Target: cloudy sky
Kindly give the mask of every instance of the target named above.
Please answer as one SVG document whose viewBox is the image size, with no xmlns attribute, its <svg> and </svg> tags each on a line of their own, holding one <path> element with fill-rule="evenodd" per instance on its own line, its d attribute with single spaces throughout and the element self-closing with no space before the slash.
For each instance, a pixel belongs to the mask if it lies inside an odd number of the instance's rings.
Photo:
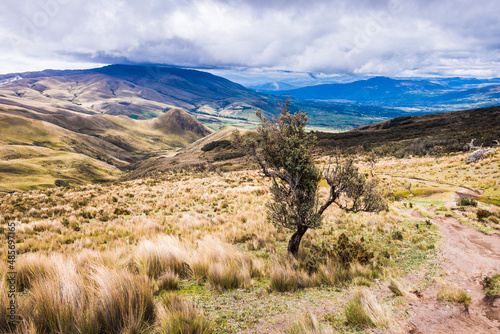
<svg viewBox="0 0 500 334">
<path fill-rule="evenodd" d="M 94 67 L 102 64 L 119 63 L 159 63 L 190 67 L 215 68 L 235 73 L 259 73 L 287 71 L 333 76 L 337 75 L 440 76 L 500 77 L 500 0 L 323 0 L 294 1 L 276 0 L 105 0 L 3 0 L 0 15 L 0 74 L 33 70 Z"/>
</svg>

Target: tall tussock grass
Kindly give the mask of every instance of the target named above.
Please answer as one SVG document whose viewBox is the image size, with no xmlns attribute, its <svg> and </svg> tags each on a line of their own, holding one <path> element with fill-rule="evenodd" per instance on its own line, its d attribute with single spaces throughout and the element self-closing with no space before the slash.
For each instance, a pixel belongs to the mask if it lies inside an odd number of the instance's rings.
<svg viewBox="0 0 500 334">
<path fill-rule="evenodd" d="M 156 310 L 157 324 L 153 333 L 164 334 L 208 334 L 213 332 L 210 323 L 192 302 L 186 301 L 176 294 L 168 294 L 162 296 L 157 304 Z"/>
<path fill-rule="evenodd" d="M 207 279 L 210 284 L 217 290 L 224 290 L 238 288 L 246 284 L 250 279 L 252 274 L 259 275 L 261 268 L 259 262 L 253 263 L 252 258 L 243 256 L 234 249 L 234 247 L 217 238 L 211 236 L 207 236 L 198 242 L 196 249 L 192 252 L 191 259 L 191 266 L 194 277 L 200 281 Z"/>
<path fill-rule="evenodd" d="M 54 264 L 55 270 L 30 284 L 30 288 L 20 310 L 21 318 L 38 333 L 79 333 L 83 334 L 106 333 L 138 333 L 153 324 L 155 313 L 151 281 L 145 276 L 135 274 L 125 270 L 119 270 L 96 266 L 90 269 L 90 273 L 86 271 L 79 272 L 74 261 L 68 260 Z"/>
<path fill-rule="evenodd" d="M 22 291 L 31 287 L 31 285 L 39 279 L 44 277 L 49 276 L 54 272 L 55 268 L 54 264 L 54 260 L 44 255 L 34 253 L 30 253 L 20 257 L 16 262 L 16 273 L 17 271 L 16 279 L 17 291 L 23 292 Z"/>
<path fill-rule="evenodd" d="M 270 274 L 270 277 L 268 289 L 275 292 L 284 292 L 293 291 L 304 288 L 314 286 L 316 283 L 316 279 L 315 275 L 310 275 L 306 272 L 298 268 L 293 268 L 298 266 L 296 260 L 287 255 L 287 256 L 276 259 Z"/>
<path fill-rule="evenodd" d="M 288 331 L 289 334 L 329 334 L 333 332 L 329 329 L 325 328 L 321 326 L 315 316 L 309 313 L 308 313 L 303 316 L 290 327 Z"/>
<path fill-rule="evenodd" d="M 379 304 L 374 295 L 368 289 L 359 289 L 354 292 L 354 297 L 350 302 L 345 310 L 345 313 L 348 323 L 358 326 L 365 326 L 386 327 L 390 324 L 391 318 L 389 311 L 386 308 Z"/>
<path fill-rule="evenodd" d="M 146 277 L 141 275 L 137 275 L 124 271 L 116 271 L 109 268 L 96 268 L 91 280 L 95 283 L 89 297 L 89 301 L 92 305 L 91 314 L 91 318 L 95 318 L 103 332 L 110 333 L 119 333 L 124 330 L 137 332 L 147 324 L 151 323 L 154 319 L 154 306 L 151 281 Z"/>
<path fill-rule="evenodd" d="M 134 256 L 135 264 L 140 273 L 144 274 L 152 278 L 157 278 L 159 277 L 169 270 L 175 273 L 181 277 L 186 277 L 190 275 L 190 270 L 187 263 L 188 257 L 188 251 L 183 243 L 179 239 L 172 236 L 162 236 L 152 240 L 144 240 L 140 242 L 135 251 Z"/>
<path fill-rule="evenodd" d="M 7 333 L 11 330 L 11 326 L 9 324 L 9 319 L 8 317 L 10 313 L 9 307 L 10 305 L 10 300 L 8 292 L 9 288 L 5 276 L 0 274 L 0 333 Z"/>
</svg>

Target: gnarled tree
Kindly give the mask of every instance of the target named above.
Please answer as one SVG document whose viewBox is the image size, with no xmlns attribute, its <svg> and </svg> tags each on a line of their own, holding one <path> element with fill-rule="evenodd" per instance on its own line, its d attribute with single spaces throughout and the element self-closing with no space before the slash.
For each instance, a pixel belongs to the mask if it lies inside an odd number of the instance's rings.
<svg viewBox="0 0 500 334">
<path fill-rule="evenodd" d="M 310 228 L 314 229 L 320 226 L 323 214 L 328 207 L 334 203 L 343 210 L 355 212 L 362 211 L 378 211 L 386 207 L 382 199 L 375 190 L 375 183 L 366 179 L 354 165 L 352 160 L 342 163 L 337 158 L 334 164 L 330 164 L 323 174 L 314 163 L 312 151 L 314 147 L 315 136 L 306 132 L 305 127 L 308 119 L 305 113 L 290 114 L 288 110 L 289 100 L 281 108 L 279 116 L 268 119 L 262 115 L 262 111 L 256 111 L 261 123 L 256 134 L 244 136 L 234 133 L 234 141 L 236 146 L 253 156 L 261 168 L 264 176 L 272 179 L 271 193 L 273 198 L 268 205 L 268 219 L 273 223 L 295 231 L 288 243 L 288 252 L 297 257 L 301 240 L 303 236 Z M 329 186 L 329 196 L 321 206 L 318 191 L 318 185 L 322 178 L 326 179 Z"/>
</svg>

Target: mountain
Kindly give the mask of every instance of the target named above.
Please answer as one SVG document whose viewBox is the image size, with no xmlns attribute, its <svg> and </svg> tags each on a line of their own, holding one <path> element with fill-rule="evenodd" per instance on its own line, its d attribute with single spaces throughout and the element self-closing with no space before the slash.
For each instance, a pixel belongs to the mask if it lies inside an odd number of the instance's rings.
<svg viewBox="0 0 500 334">
<path fill-rule="evenodd" d="M 400 117 L 390 120 L 372 124 L 341 133 L 315 133 L 318 139 L 319 147 L 324 151 L 332 152 L 338 149 L 356 152 L 359 149 L 366 151 L 372 151 L 380 155 L 394 155 L 400 157 L 411 155 L 442 154 L 460 151 L 464 150 L 464 145 L 472 139 L 476 139 L 476 145 L 492 146 L 496 144 L 495 140 L 500 140 L 500 107 L 490 107 L 477 109 L 412 116 Z"/>
<path fill-rule="evenodd" d="M 257 92 L 223 78 L 201 71 L 161 66 L 111 65 L 97 69 L 61 71 L 49 70 L 38 72 L 18 73 L 0 76 L 0 105 L 28 117 L 38 114 L 56 115 L 53 120 L 58 125 L 67 126 L 56 122 L 59 115 L 124 115 L 134 119 L 148 119 L 162 115 L 165 111 L 175 107 L 182 108 L 194 116 L 205 125 L 214 130 L 230 125 L 241 127 L 254 127 L 259 121 L 255 115 L 256 110 L 261 108 L 268 117 L 279 113 L 279 103 L 283 103 L 286 98 Z M 295 100 L 291 103 L 297 108 L 309 112 L 311 126 L 347 129 L 402 115 L 401 111 L 378 107 L 361 105 L 357 103 L 350 104 L 320 103 Z"/>
<path fill-rule="evenodd" d="M 351 103 L 355 102 L 368 105 L 406 109 L 414 108 L 424 111 L 445 111 L 476 107 L 496 105 L 500 103 L 500 80 L 486 80 L 453 78 L 439 79 L 393 79 L 385 77 L 376 77 L 370 79 L 357 81 L 349 83 L 325 84 L 275 92 L 271 91 L 265 91 L 271 94 L 288 95 L 304 100 L 329 101 Z"/>
<path fill-rule="evenodd" d="M 189 110 L 193 110 L 204 105 L 209 105 L 215 108 L 222 108 L 238 100 L 250 101 L 260 108 L 269 108 L 267 103 L 258 93 L 225 79 L 205 72 L 165 67 L 117 65 L 111 65 L 101 68 L 86 70 L 58 71 L 49 70 L 38 72 L 4 75 L 0 80 L 4 82 L 0 87 L 0 103 L 32 109 L 41 105 L 46 109 L 59 111 L 68 110 L 88 114 L 102 113 L 114 115 L 126 115 L 134 118 L 143 119 L 160 115 L 164 110 L 175 106 Z"/>
</svg>

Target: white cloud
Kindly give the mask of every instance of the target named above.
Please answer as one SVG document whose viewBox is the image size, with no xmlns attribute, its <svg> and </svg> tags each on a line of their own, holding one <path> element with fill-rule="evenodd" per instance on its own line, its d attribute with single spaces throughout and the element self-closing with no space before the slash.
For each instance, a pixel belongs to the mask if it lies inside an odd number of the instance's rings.
<svg viewBox="0 0 500 334">
<path fill-rule="evenodd" d="M 50 65 L 65 67 L 72 61 L 79 63 L 141 62 L 166 63 L 184 66 L 230 67 L 364 75 L 415 75 L 436 74 L 449 75 L 500 76 L 500 21 L 495 17 L 500 10 L 500 3 L 496 0 L 469 1 L 385 0 L 332 1 L 326 0 L 293 1 L 277 0 L 192 0 L 169 1 L 80 0 L 6 0 L 0 15 L 0 46 L 3 50 L 0 71 L 4 72 L 10 68 L 17 70 L 25 64 L 31 64 L 28 69 Z"/>
</svg>

